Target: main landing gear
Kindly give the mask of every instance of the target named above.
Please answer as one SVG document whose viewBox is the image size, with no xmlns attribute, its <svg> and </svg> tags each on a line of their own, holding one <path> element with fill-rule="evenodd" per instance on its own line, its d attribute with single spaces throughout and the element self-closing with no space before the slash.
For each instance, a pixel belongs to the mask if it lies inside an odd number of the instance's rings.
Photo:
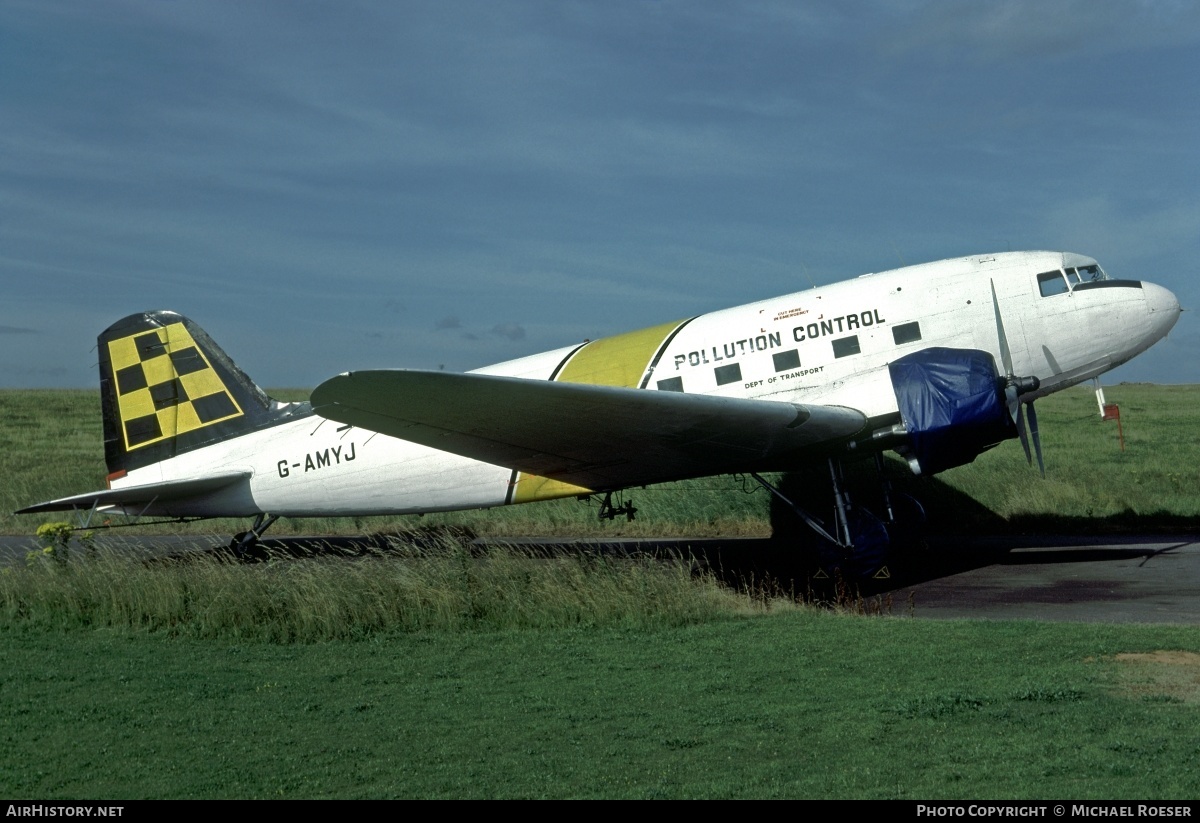
<svg viewBox="0 0 1200 823">
<path fill-rule="evenodd" d="M 794 543 L 808 565 L 814 568 L 816 578 L 840 576 L 846 579 L 867 580 L 892 578 L 901 551 L 919 543 L 921 528 L 925 521 L 925 510 L 915 498 L 894 489 L 884 470 L 883 457 L 875 454 L 875 469 L 880 497 L 879 508 L 882 518 L 851 499 L 841 461 L 833 457 L 828 460 L 833 508 L 832 523 L 826 523 L 808 511 L 782 490 L 757 474 L 750 475 L 796 515 L 806 528 L 793 530 L 776 528 L 777 535 Z"/>
</svg>

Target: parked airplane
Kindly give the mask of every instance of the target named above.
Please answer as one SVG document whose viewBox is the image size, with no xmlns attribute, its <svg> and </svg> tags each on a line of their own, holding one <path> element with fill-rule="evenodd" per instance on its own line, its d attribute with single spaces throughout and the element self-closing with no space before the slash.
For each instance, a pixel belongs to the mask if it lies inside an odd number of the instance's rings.
<svg viewBox="0 0 1200 823">
<path fill-rule="evenodd" d="M 347 371 L 317 386 L 309 402 L 277 403 L 256 386 L 197 324 L 173 312 L 153 311 L 124 317 L 98 337 L 108 489 L 32 505 L 19 513 L 74 509 L 177 518 L 254 516 L 253 527 L 234 541 L 249 546 L 279 516 L 380 515 L 492 507 L 568 496 L 605 494 L 602 514 L 633 513 L 611 505 L 610 493 L 635 486 L 728 473 L 747 473 L 783 497 L 760 473 L 803 469 L 836 492 L 832 518 L 793 506 L 830 556 L 863 573 L 875 573 L 886 563 L 889 527 L 903 507 L 886 498 L 880 518 L 849 500 L 840 478 L 842 461 L 894 449 L 921 475 L 965 464 L 1004 439 L 1018 438 L 1042 460 L 1033 400 L 1107 372 L 1166 336 L 1181 312 L 1174 294 L 1148 282 L 1109 278 L 1093 258 L 1062 252 L 1019 252 L 959 258 L 897 269 L 514 360 L 464 374 L 408 370 Z"/>
</svg>

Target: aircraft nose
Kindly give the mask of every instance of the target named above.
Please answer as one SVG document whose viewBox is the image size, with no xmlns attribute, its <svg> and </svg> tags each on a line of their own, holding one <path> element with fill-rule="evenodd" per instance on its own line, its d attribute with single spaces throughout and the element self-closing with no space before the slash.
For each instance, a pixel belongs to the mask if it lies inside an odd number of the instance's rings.
<svg viewBox="0 0 1200 823">
<path fill-rule="evenodd" d="M 1178 300 L 1172 292 L 1167 289 L 1157 285 L 1143 281 L 1143 291 L 1152 324 L 1158 338 L 1165 336 L 1175 324 L 1180 316 L 1181 310 Z"/>
</svg>

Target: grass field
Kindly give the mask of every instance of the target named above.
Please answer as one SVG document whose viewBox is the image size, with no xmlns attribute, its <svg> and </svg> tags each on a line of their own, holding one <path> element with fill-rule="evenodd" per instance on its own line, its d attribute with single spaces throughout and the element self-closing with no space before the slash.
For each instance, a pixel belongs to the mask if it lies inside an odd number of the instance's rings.
<svg viewBox="0 0 1200 823">
<path fill-rule="evenodd" d="M 29 798 L 358 797 L 846 798 L 1193 799 L 1200 795 L 1200 632 L 1167 627 L 923 621 L 794 612 L 750 618 L 731 617 L 686 625 L 389 634 L 358 642 L 294 644 L 206 640 L 142 632 L 1 630 L 0 796 Z"/>
<path fill-rule="evenodd" d="M 162 563 L 78 550 L 65 566 L 41 554 L 0 573 L 0 795 L 41 799 L 195 797 L 1064 798 L 1193 799 L 1200 795 L 1200 630 L 1185 627 L 922 621 L 897 604 L 875 601 L 876 617 L 802 606 L 779 590 L 729 591 L 687 563 L 580 557 L 545 561 L 503 551 L 477 558 L 451 539 L 445 545 L 350 560 L 281 558 L 249 566 L 208 558 Z M 1064 392 L 1039 403 L 1049 475 L 1043 482 L 1012 442 L 936 479 L 899 481 L 927 502 L 935 526 L 946 532 L 986 529 L 1086 531 L 1196 528 L 1199 451 L 1191 423 L 1196 387 L 1121 386 L 1107 392 L 1121 406 L 1128 450 L 1120 452 L 1113 423 L 1100 423 L 1090 391 Z M 634 491 L 640 520 L 599 525 L 576 500 L 438 517 L 290 522 L 279 532 L 379 532 L 443 522 L 488 535 L 635 534 L 769 534 L 771 503 L 728 478 Z M 98 404 L 95 392 L 0 392 L 4 509 L 102 486 Z M 30 534 L 44 518 L 6 518 L 4 531 Z M 241 523 L 190 525 L 201 533 L 233 532 Z"/>
</svg>

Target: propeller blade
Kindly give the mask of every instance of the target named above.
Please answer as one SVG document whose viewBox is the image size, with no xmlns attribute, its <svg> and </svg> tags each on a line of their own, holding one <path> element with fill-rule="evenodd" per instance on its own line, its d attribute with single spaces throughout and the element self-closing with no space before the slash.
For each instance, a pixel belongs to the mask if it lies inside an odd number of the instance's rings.
<svg viewBox="0 0 1200 823">
<path fill-rule="evenodd" d="M 1027 432 L 1023 406 L 1019 406 L 1016 420 L 1019 438 L 1025 454 L 1028 464 L 1032 467 L 1032 458 L 1029 440 Z"/>
<path fill-rule="evenodd" d="M 1004 390 L 1006 404 L 1010 417 L 1014 423 L 1017 423 L 1020 412 L 1019 389 L 1015 384 L 1010 381 L 1006 383 Z"/>
<path fill-rule="evenodd" d="M 1045 469 L 1036 413 L 1034 404 L 1032 402 L 1028 404 L 1029 425 L 1030 433 L 1037 459 L 1039 469 L 1043 478 L 1045 478 Z"/>
<path fill-rule="evenodd" d="M 990 281 L 993 304 L 995 314 L 998 338 L 1002 363 L 1006 376 L 1010 378 L 1014 377 L 1014 371 L 1011 354 L 1006 335 L 994 285 L 994 280 Z"/>
</svg>

